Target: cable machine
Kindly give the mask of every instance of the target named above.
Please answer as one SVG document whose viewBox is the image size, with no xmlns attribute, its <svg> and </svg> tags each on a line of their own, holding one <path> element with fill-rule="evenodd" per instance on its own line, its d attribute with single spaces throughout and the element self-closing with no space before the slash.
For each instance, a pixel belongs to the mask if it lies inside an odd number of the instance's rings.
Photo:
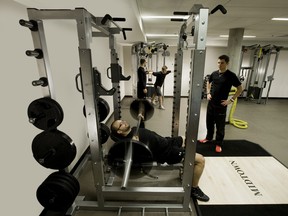
<svg viewBox="0 0 288 216">
<path fill-rule="evenodd" d="M 150 43 L 138 42 L 134 44 L 133 44 L 131 48 L 132 59 L 133 65 L 133 73 L 134 71 L 132 78 L 133 82 L 132 86 L 133 90 L 133 97 L 137 99 L 137 70 L 140 65 L 140 59 L 142 58 L 146 58 L 147 60 L 147 70 L 157 71 L 161 70 L 161 67 L 165 65 L 166 60 L 166 56 L 170 56 L 170 52 L 166 49 L 170 46 L 163 43 Z M 152 76 L 151 74 L 147 76 L 147 91 L 148 89 L 147 96 L 149 98 L 151 98 L 154 91 L 154 85 L 153 74 Z M 163 57 L 162 60 L 159 57 L 160 54 Z M 163 86 L 163 91 L 164 89 L 164 84 Z"/>
<path fill-rule="evenodd" d="M 282 48 L 274 45 L 269 45 L 263 46 L 256 44 L 257 45 L 245 46 L 242 47 L 241 60 L 241 65 L 239 73 L 239 77 L 243 84 L 244 89 L 243 94 L 246 100 L 255 100 L 259 104 L 264 103 L 265 104 L 267 103 L 271 87 L 274 77 L 277 63 L 280 52 Z M 243 61 L 246 53 L 250 56 L 248 66 L 244 66 Z M 264 90 L 266 86 L 268 82 L 268 88 L 266 94 L 265 101 L 263 102 L 262 101 Z M 270 75 L 268 75 L 269 69 L 270 64 L 273 64 Z"/>
</svg>

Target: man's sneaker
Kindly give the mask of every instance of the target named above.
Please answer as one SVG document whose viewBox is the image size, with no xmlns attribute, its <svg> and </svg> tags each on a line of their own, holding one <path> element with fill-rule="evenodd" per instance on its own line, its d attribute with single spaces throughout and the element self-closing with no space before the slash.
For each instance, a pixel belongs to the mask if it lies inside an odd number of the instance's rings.
<svg viewBox="0 0 288 216">
<path fill-rule="evenodd" d="M 162 104 L 162 106 L 159 106 L 159 109 L 165 110 L 165 108 Z"/>
<path fill-rule="evenodd" d="M 197 199 L 198 200 L 206 202 L 209 201 L 210 198 L 205 194 L 204 193 L 199 187 L 194 188 L 193 186 L 191 192 L 191 197 L 193 197 Z"/>
<path fill-rule="evenodd" d="M 200 143 L 205 143 L 210 141 L 212 140 L 209 140 L 205 138 L 206 139 L 199 140 Z"/>
<path fill-rule="evenodd" d="M 221 146 L 217 145 L 216 146 L 215 151 L 218 153 L 222 152 L 222 150 Z"/>
<path fill-rule="evenodd" d="M 152 103 L 155 107 L 157 105 L 156 101 L 152 101 Z"/>
</svg>

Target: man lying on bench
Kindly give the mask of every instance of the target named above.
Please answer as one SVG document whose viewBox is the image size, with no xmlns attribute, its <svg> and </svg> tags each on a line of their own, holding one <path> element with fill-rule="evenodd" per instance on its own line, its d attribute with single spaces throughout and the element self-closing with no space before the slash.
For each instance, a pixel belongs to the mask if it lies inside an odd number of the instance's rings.
<svg viewBox="0 0 288 216">
<path fill-rule="evenodd" d="M 136 127 L 131 127 L 126 121 L 122 120 L 115 120 L 111 125 L 111 132 L 114 137 L 121 139 L 125 138 L 137 140 L 143 143 L 148 145 L 153 155 L 155 161 L 159 163 L 175 164 L 182 162 L 185 154 L 185 137 L 177 136 L 179 137 L 163 137 L 152 131 L 145 128 L 139 128 L 138 135 L 137 137 L 134 136 Z M 204 169 L 205 165 L 205 160 L 202 154 L 196 153 L 195 157 L 193 178 L 192 183 L 191 197 L 195 197 L 197 199 L 201 201 L 209 202 L 209 197 L 200 189 L 198 185 L 199 181 Z"/>
</svg>

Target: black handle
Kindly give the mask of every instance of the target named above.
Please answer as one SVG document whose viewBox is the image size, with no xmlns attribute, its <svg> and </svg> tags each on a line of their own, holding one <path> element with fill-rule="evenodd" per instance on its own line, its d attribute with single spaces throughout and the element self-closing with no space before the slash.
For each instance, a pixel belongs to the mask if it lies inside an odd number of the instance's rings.
<svg viewBox="0 0 288 216">
<path fill-rule="evenodd" d="M 113 17 L 113 21 L 116 21 L 123 22 L 127 20 L 124 18 L 123 18 L 115 17 L 117 18 Z"/>
<path fill-rule="evenodd" d="M 226 15 L 227 11 L 224 7 L 224 6 L 219 4 L 219 6 L 218 4 L 215 8 L 211 10 L 210 14 L 214 14 L 217 10 L 220 10 L 224 15 L 225 13 Z"/>
<path fill-rule="evenodd" d="M 43 53 L 41 49 L 36 49 L 34 50 L 28 50 L 25 52 L 27 56 L 31 56 L 37 58 L 38 59 L 42 59 L 43 57 Z"/>
<path fill-rule="evenodd" d="M 112 20 L 112 17 L 108 14 L 106 14 L 101 21 L 101 24 L 104 25 L 105 25 L 108 20 Z"/>
<path fill-rule="evenodd" d="M 175 21 L 180 22 L 186 21 L 186 19 L 175 18 L 171 18 L 171 21 Z"/>
<path fill-rule="evenodd" d="M 132 31 L 132 28 L 122 28 L 122 31 L 124 40 L 126 40 L 126 32 L 124 31 Z"/>
<path fill-rule="evenodd" d="M 38 31 L 38 25 L 36 21 L 32 20 L 28 21 L 21 19 L 20 18 L 19 23 L 20 25 L 26 27 L 27 27 L 32 31 Z"/>
<path fill-rule="evenodd" d="M 184 15 L 189 15 L 189 13 L 187 12 L 174 12 L 173 15 L 181 15 L 186 16 Z"/>
</svg>

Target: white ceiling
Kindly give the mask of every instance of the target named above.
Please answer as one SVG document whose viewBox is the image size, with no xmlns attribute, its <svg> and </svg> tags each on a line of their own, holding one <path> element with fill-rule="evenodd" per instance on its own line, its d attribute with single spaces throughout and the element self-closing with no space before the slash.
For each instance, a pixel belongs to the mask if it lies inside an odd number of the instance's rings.
<svg viewBox="0 0 288 216">
<path fill-rule="evenodd" d="M 209 16 L 208 24 L 207 41 L 207 45 L 226 45 L 228 39 L 219 38 L 219 35 L 229 35 L 229 29 L 236 28 L 244 28 L 244 35 L 253 35 L 257 38 L 244 39 L 244 43 L 248 44 L 263 43 L 273 43 L 277 45 L 288 45 L 288 21 L 272 21 L 271 18 L 276 17 L 288 17 L 288 0 L 84 0 L 51 0 L 47 1 L 39 0 L 17 0 L 15 1 L 30 7 L 41 9 L 47 8 L 68 9 L 73 9 L 76 7 L 84 7 L 96 17 L 101 17 L 108 13 L 113 17 L 121 17 L 126 18 L 126 22 L 119 23 L 120 27 L 132 28 L 132 32 L 127 32 L 127 40 L 124 41 L 122 36 L 116 38 L 123 43 L 132 43 L 141 41 L 152 42 L 163 42 L 169 45 L 176 45 L 178 41 L 178 37 L 170 38 L 145 38 L 145 34 L 177 34 L 183 22 L 173 22 L 168 19 L 149 19 L 142 20 L 140 15 L 147 15 L 168 16 L 173 15 L 174 11 L 189 12 L 194 4 L 201 4 L 211 10 L 220 4 L 224 6 L 228 13 L 222 14 L 219 10 Z M 188 33 L 191 31 L 191 29 L 187 29 Z"/>
</svg>

